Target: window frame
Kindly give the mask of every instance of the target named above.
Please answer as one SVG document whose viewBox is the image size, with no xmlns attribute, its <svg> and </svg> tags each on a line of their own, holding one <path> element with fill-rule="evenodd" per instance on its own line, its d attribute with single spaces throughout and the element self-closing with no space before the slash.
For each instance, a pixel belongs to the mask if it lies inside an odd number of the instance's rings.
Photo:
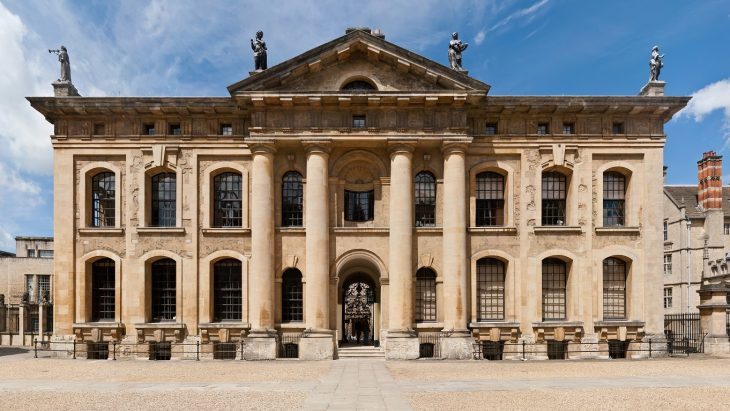
<svg viewBox="0 0 730 411">
<path fill-rule="evenodd" d="M 574 135 L 575 133 L 575 122 L 563 122 L 563 130 L 562 130 L 564 135 Z"/>
<path fill-rule="evenodd" d="M 241 322 L 243 317 L 243 286 L 242 263 L 240 260 L 232 258 L 226 258 L 213 263 L 213 315 L 212 317 L 214 322 Z"/>
<path fill-rule="evenodd" d="M 499 123 L 497 122 L 487 122 L 485 125 L 485 135 L 495 135 L 499 134 L 498 127 Z"/>
<path fill-rule="evenodd" d="M 151 227 L 177 227 L 177 174 L 169 171 L 162 171 L 150 176 L 150 214 L 149 221 Z M 160 178 L 172 178 L 172 181 L 166 181 L 160 182 Z M 160 198 L 160 193 L 162 193 L 173 198 Z M 164 184 L 165 189 L 160 192 L 160 183 Z M 167 212 L 167 216 L 161 215 Z M 163 208 L 159 207 L 163 204 Z"/>
<path fill-rule="evenodd" d="M 289 267 L 282 275 L 281 296 L 282 294 L 281 307 L 282 323 L 304 322 L 304 307 L 303 292 L 302 275 L 300 271 Z"/>
<path fill-rule="evenodd" d="M 476 277 L 477 321 L 481 322 L 488 321 L 503 321 L 506 317 L 506 263 L 499 259 L 492 257 L 484 257 L 476 261 Z"/>
<path fill-rule="evenodd" d="M 478 227 L 498 227 L 506 225 L 505 194 L 507 182 L 507 178 L 503 174 L 493 171 L 483 171 L 475 175 L 474 184 L 475 182 L 475 225 Z"/>
<path fill-rule="evenodd" d="M 177 262 L 169 258 L 162 258 L 155 261 L 150 264 L 150 322 L 175 322 L 177 319 Z"/>
<path fill-rule="evenodd" d="M 628 311 L 627 285 L 629 265 L 624 260 L 614 257 L 609 257 L 603 260 L 603 320 L 626 320 Z"/>
<path fill-rule="evenodd" d="M 92 322 L 114 322 L 116 318 L 116 262 L 107 257 L 92 262 L 90 266 L 91 272 L 91 282 L 90 286 L 91 296 L 91 310 L 90 317 Z"/>
<path fill-rule="evenodd" d="M 663 308 L 665 309 L 674 307 L 673 306 L 673 288 L 671 287 L 664 287 L 663 296 Z"/>
<path fill-rule="evenodd" d="M 212 194 L 213 196 L 213 222 L 212 227 L 219 228 L 243 228 L 243 175 L 237 171 L 223 171 L 213 176 Z M 224 194 L 233 198 L 223 198 Z"/>
<path fill-rule="evenodd" d="M 627 176 L 617 171 L 607 171 L 603 173 L 603 227 L 622 227 L 626 225 L 626 201 L 628 185 Z"/>
<path fill-rule="evenodd" d="M 282 176 L 281 183 L 281 227 L 304 227 L 304 195 L 303 178 L 300 172 L 292 170 L 287 172 Z"/>
<path fill-rule="evenodd" d="M 536 130 L 536 134 L 539 135 L 547 135 L 551 134 L 550 131 L 550 123 L 548 122 L 538 122 L 537 125 Z"/>
<path fill-rule="evenodd" d="M 232 136 L 233 134 L 233 127 L 232 123 L 221 123 L 219 126 L 219 133 L 217 134 L 224 136 Z"/>
<path fill-rule="evenodd" d="M 110 170 L 102 170 L 90 176 L 91 187 L 90 196 L 91 194 L 90 214 L 90 226 L 96 228 L 103 228 L 116 227 L 116 173 Z M 108 179 L 105 181 L 101 180 Z"/>
<path fill-rule="evenodd" d="M 366 222 L 374 220 L 374 190 L 358 191 L 344 189 L 344 217 L 345 221 L 358 222 Z M 359 209 L 352 208 L 358 204 L 363 205 L 363 199 L 368 209 L 359 208 Z"/>
<path fill-rule="evenodd" d="M 542 294 L 542 321 L 565 321 L 568 317 L 568 292 L 569 264 L 559 258 L 551 257 L 543 259 L 541 266 Z M 545 274 L 556 276 L 558 278 L 550 278 Z"/>
<path fill-rule="evenodd" d="M 541 177 L 541 226 L 566 226 L 568 218 L 567 202 L 570 182 L 570 178 L 567 174 L 555 170 L 543 171 Z M 558 189 L 548 189 L 548 186 L 553 186 L 558 183 Z M 548 197 L 557 197 L 558 198 L 550 198 Z M 562 224 L 558 223 L 562 220 Z"/>
<path fill-rule="evenodd" d="M 436 215 L 437 185 L 435 176 L 430 171 L 422 171 L 417 173 L 414 179 L 414 223 L 416 227 L 434 227 L 436 224 Z"/>
<path fill-rule="evenodd" d="M 672 273 L 673 268 L 672 255 L 671 253 L 666 253 L 664 254 L 663 265 L 663 269 L 664 275 L 671 275 Z"/>
<path fill-rule="evenodd" d="M 437 275 L 431 268 L 425 267 L 421 267 L 416 271 L 415 292 L 415 323 L 430 323 L 437 322 L 438 318 L 437 316 L 438 312 L 437 303 L 437 287 L 436 283 Z"/>
<path fill-rule="evenodd" d="M 352 128 L 355 129 L 367 128 L 367 117 L 364 115 L 353 115 L 352 118 Z"/>
</svg>

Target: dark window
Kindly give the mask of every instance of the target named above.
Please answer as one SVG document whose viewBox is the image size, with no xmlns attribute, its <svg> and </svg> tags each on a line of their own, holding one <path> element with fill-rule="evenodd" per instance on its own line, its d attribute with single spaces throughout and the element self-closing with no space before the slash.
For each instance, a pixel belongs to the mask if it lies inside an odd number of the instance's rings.
<svg viewBox="0 0 730 411">
<path fill-rule="evenodd" d="M 303 298 L 302 275 L 297 269 L 290 269 L 284 272 L 282 279 L 282 322 L 299 322 L 303 321 Z"/>
<path fill-rule="evenodd" d="M 606 172 L 603 176 L 603 222 L 604 226 L 623 226 L 625 223 L 625 202 L 626 180 L 625 175 L 615 172 Z"/>
<path fill-rule="evenodd" d="M 575 124 L 573 123 L 563 123 L 563 134 L 574 134 L 575 132 Z"/>
<path fill-rule="evenodd" d="M 148 123 L 143 125 L 143 133 L 146 135 L 155 135 L 156 133 L 156 131 L 154 123 Z"/>
<path fill-rule="evenodd" d="M 499 226 L 504 225 L 504 176 L 494 172 L 483 172 L 476 175 L 476 226 Z"/>
<path fill-rule="evenodd" d="M 344 85 L 342 88 L 343 91 L 364 91 L 377 90 L 375 86 L 368 82 L 363 80 L 354 80 Z"/>
<path fill-rule="evenodd" d="M 553 258 L 549 258 L 542 261 L 542 305 L 543 321 L 552 320 L 564 320 L 567 318 L 566 313 L 566 304 L 567 264 L 561 260 Z"/>
<path fill-rule="evenodd" d="M 491 258 L 484 258 L 477 261 L 477 301 L 478 321 L 495 320 L 504 320 L 505 269 L 505 265 L 502 261 Z"/>
<path fill-rule="evenodd" d="M 233 360 L 236 358 L 237 348 L 238 344 L 234 343 L 215 342 L 213 345 L 213 358 L 223 360 Z"/>
<path fill-rule="evenodd" d="M 92 306 L 91 321 L 115 321 L 115 262 L 108 258 L 103 258 L 92 263 L 91 268 L 91 282 Z"/>
<path fill-rule="evenodd" d="M 352 127 L 355 128 L 365 128 L 366 126 L 366 116 L 353 116 L 352 121 Z"/>
<path fill-rule="evenodd" d="M 549 123 L 538 123 L 537 128 L 537 134 L 541 135 L 545 135 L 549 133 Z"/>
<path fill-rule="evenodd" d="M 86 343 L 87 353 L 87 359 L 92 360 L 107 360 L 109 356 L 109 342 L 90 342 Z"/>
<path fill-rule="evenodd" d="M 231 259 L 227 259 L 214 263 L 214 321 L 240 321 L 242 318 L 242 266 L 240 260 Z"/>
<path fill-rule="evenodd" d="M 221 124 L 219 133 L 222 135 L 232 135 L 233 133 L 233 128 L 231 124 Z"/>
<path fill-rule="evenodd" d="M 27 252 L 27 257 L 36 257 L 36 253 L 35 249 L 28 249 Z"/>
<path fill-rule="evenodd" d="M 93 127 L 93 134 L 96 135 L 105 135 L 106 133 L 105 124 L 103 123 L 95 123 Z"/>
<path fill-rule="evenodd" d="M 494 122 L 490 123 L 487 123 L 486 126 L 485 130 L 485 134 L 490 135 L 496 135 L 498 132 L 498 123 Z"/>
<path fill-rule="evenodd" d="M 416 175 L 415 182 L 415 223 L 416 227 L 435 226 L 436 186 L 436 181 L 433 175 L 428 172 L 421 172 Z"/>
<path fill-rule="evenodd" d="M 214 177 L 214 227 L 242 227 L 242 178 L 240 174 L 231 172 L 225 172 Z"/>
<path fill-rule="evenodd" d="M 546 172 L 542 174 L 542 225 L 566 225 L 566 208 L 567 178 L 565 175 L 558 172 Z"/>
<path fill-rule="evenodd" d="M 603 316 L 604 320 L 626 319 L 626 290 L 627 266 L 625 262 L 619 259 L 611 257 L 603 260 Z"/>
<path fill-rule="evenodd" d="M 176 175 L 173 173 L 161 173 L 152 177 L 151 181 L 152 187 L 151 226 L 158 227 L 174 227 L 176 224 Z"/>
<path fill-rule="evenodd" d="M 422 268 L 417 271 L 416 276 L 416 322 L 434 322 L 437 320 L 436 309 L 436 275 L 433 270 L 426 268 Z"/>
<path fill-rule="evenodd" d="M 151 309 L 152 321 L 156 322 L 167 321 L 176 321 L 176 262 L 167 258 L 151 263 Z"/>
<path fill-rule="evenodd" d="M 624 123 L 620 122 L 614 122 L 612 126 L 612 130 L 613 134 L 624 134 Z"/>
<path fill-rule="evenodd" d="M 297 172 L 293 171 L 289 171 L 282 177 L 282 227 L 299 227 L 303 226 L 303 191 L 302 176 Z"/>
<path fill-rule="evenodd" d="M 567 355 L 568 341 L 548 340 L 547 343 L 547 352 L 549 360 L 563 360 L 567 359 Z"/>
<path fill-rule="evenodd" d="M 181 127 L 179 123 L 169 124 L 169 130 L 168 134 L 171 135 L 180 135 L 181 133 Z"/>
<path fill-rule="evenodd" d="M 103 172 L 97 174 L 92 177 L 91 208 L 91 227 L 115 227 L 115 175 L 111 172 Z"/>
<path fill-rule="evenodd" d="M 171 360 L 171 342 L 149 342 L 149 360 Z"/>
<path fill-rule="evenodd" d="M 374 212 L 374 190 L 359 192 L 345 190 L 345 219 L 349 221 L 368 221 L 373 220 Z"/>
</svg>

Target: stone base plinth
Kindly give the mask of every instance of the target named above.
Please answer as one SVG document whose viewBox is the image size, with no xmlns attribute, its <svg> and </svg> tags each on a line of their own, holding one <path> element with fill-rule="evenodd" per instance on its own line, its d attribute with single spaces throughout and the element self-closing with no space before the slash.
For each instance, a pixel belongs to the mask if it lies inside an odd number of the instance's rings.
<svg viewBox="0 0 730 411">
<path fill-rule="evenodd" d="M 449 336 L 443 337 L 440 340 L 440 355 L 442 359 L 458 359 L 460 360 L 473 358 L 473 347 L 474 339 L 467 333 L 455 333 Z"/>
<path fill-rule="evenodd" d="M 704 340 L 704 353 L 712 355 L 730 355 L 730 339 L 726 336 L 706 336 Z"/>
<path fill-rule="evenodd" d="M 645 85 L 643 86 L 639 94 L 641 96 L 664 96 L 665 81 L 650 81 Z"/>
<path fill-rule="evenodd" d="M 243 358 L 246 360 L 274 360 L 277 356 L 277 342 L 274 336 L 266 334 L 258 335 L 253 333 L 244 339 L 243 354 Z"/>
<path fill-rule="evenodd" d="M 300 360 L 330 360 L 334 358 L 334 343 L 332 334 L 325 334 L 318 334 L 302 337 L 299 342 L 298 353 Z"/>
<path fill-rule="evenodd" d="M 387 338 L 385 348 L 385 355 L 386 359 L 395 360 L 404 360 L 419 359 L 419 342 L 417 337 L 415 334 L 401 333 L 402 332 L 394 333 L 389 332 Z"/>
<path fill-rule="evenodd" d="M 60 81 L 60 80 L 52 83 L 54 90 L 54 97 L 67 97 L 80 96 L 77 90 L 73 84 L 69 81 Z"/>
</svg>

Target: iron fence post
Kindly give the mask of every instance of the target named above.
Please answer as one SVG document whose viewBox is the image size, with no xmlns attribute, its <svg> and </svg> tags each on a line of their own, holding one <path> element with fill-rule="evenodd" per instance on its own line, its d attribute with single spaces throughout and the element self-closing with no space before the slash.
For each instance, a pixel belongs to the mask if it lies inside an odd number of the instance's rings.
<svg viewBox="0 0 730 411">
<path fill-rule="evenodd" d="M 526 342 L 523 339 L 522 344 L 522 357 L 523 361 L 526 360 L 525 353 Z"/>
<path fill-rule="evenodd" d="M 653 339 L 649 338 L 649 358 L 652 358 L 652 340 Z"/>
<path fill-rule="evenodd" d="M 34 358 L 38 358 L 37 355 L 37 338 L 34 338 Z"/>
<path fill-rule="evenodd" d="M 196 361 L 199 361 L 200 359 L 199 352 L 200 354 L 199 346 L 200 348 L 200 342 L 198 341 L 196 341 Z"/>
<path fill-rule="evenodd" d="M 76 342 L 74 338 L 73 343 L 73 359 L 76 359 Z"/>
<path fill-rule="evenodd" d="M 113 360 L 116 360 L 116 340 L 114 340 L 112 341 L 113 349 Z"/>
<path fill-rule="evenodd" d="M 242 339 L 240 342 L 240 349 L 241 351 L 240 360 L 243 360 L 244 354 L 243 356 L 244 344 Z"/>
</svg>

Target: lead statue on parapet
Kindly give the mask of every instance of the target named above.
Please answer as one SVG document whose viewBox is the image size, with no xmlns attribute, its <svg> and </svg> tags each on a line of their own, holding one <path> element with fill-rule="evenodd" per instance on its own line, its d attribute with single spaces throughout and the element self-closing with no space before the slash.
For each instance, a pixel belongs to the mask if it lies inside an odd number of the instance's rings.
<svg viewBox="0 0 730 411">
<path fill-rule="evenodd" d="M 71 82 L 71 73 L 69 55 L 68 57 L 67 49 L 63 45 L 58 49 L 49 49 L 48 52 L 56 54 L 61 65 L 60 78 L 57 80 L 60 82 Z"/>
<path fill-rule="evenodd" d="M 258 71 L 267 70 L 267 50 L 265 41 L 263 41 L 263 31 L 259 30 L 256 34 L 256 39 L 251 39 L 251 47 L 254 53 L 255 70 Z"/>
<path fill-rule="evenodd" d="M 448 56 L 450 64 L 451 69 L 458 71 L 465 71 L 461 65 L 462 59 L 462 52 L 467 49 L 468 45 L 467 43 L 463 43 L 458 37 L 458 32 L 454 32 L 452 35 L 452 39 L 449 43 Z"/>
<path fill-rule="evenodd" d="M 659 81 L 659 76 L 662 68 L 664 64 L 662 60 L 664 56 L 663 54 L 659 54 L 659 46 L 654 46 L 652 50 L 650 62 L 650 82 Z"/>
</svg>

